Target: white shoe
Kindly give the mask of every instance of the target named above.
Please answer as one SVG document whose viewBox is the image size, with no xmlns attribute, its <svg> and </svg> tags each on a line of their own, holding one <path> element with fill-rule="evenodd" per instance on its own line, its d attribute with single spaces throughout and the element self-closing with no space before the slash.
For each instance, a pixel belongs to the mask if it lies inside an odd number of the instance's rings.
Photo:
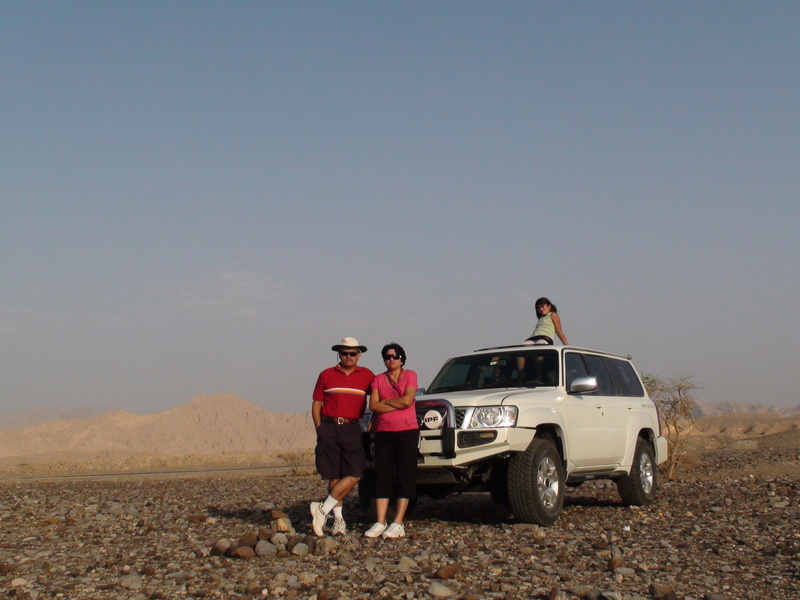
<svg viewBox="0 0 800 600">
<path fill-rule="evenodd" d="M 310 511 L 312 518 L 312 527 L 314 534 L 321 538 L 325 535 L 323 529 L 327 519 L 327 515 L 322 510 L 322 502 L 312 502 L 310 505 Z"/>
<path fill-rule="evenodd" d="M 331 535 L 346 535 L 346 523 L 343 518 L 338 518 L 334 520 L 333 525 L 331 529 Z"/>
<path fill-rule="evenodd" d="M 370 538 L 375 538 L 380 537 L 383 532 L 387 529 L 386 525 L 382 523 L 376 522 L 370 529 L 365 532 L 364 536 Z"/>
<path fill-rule="evenodd" d="M 382 538 L 399 538 L 405 536 L 405 530 L 403 525 L 399 523 L 393 522 L 383 531 Z"/>
</svg>

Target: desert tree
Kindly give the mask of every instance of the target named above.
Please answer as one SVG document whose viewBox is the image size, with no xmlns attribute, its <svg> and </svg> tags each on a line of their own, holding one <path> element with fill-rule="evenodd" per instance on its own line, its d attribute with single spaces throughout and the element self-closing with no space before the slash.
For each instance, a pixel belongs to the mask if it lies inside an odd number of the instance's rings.
<svg viewBox="0 0 800 600">
<path fill-rule="evenodd" d="M 669 454 L 666 462 L 662 464 L 660 468 L 663 475 L 667 478 L 671 478 L 686 452 L 686 444 L 688 436 L 695 423 L 693 413 L 697 403 L 693 392 L 700 388 L 695 384 L 693 376 L 679 376 L 666 378 L 653 374 L 644 374 L 643 381 L 648 393 L 658 409 L 663 435 L 667 438 L 669 447 Z"/>
</svg>

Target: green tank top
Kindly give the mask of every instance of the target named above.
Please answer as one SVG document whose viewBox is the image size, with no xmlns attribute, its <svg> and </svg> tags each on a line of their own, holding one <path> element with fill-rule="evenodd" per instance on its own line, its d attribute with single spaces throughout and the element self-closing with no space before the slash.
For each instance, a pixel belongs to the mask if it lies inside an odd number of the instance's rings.
<svg viewBox="0 0 800 600">
<path fill-rule="evenodd" d="M 530 337 L 542 335 L 555 339 L 555 326 L 552 321 L 551 317 L 552 313 L 549 313 L 538 320 L 534 330 Z"/>
</svg>

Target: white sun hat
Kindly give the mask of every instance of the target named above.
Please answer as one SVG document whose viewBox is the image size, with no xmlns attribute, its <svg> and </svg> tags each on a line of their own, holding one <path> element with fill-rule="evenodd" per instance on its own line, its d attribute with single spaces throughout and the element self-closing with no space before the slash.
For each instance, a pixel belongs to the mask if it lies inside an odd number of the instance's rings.
<svg viewBox="0 0 800 600">
<path fill-rule="evenodd" d="M 345 348 L 355 348 L 363 353 L 367 351 L 367 347 L 359 344 L 358 340 L 353 337 L 344 337 L 340 343 L 332 346 L 332 350 L 337 352 Z"/>
</svg>

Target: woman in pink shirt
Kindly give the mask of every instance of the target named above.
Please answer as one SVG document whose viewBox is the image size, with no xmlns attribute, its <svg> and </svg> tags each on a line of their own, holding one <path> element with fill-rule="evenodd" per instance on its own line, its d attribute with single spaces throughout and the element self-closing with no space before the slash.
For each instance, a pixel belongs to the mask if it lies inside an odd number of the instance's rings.
<svg viewBox="0 0 800 600">
<path fill-rule="evenodd" d="M 415 405 L 415 396 L 418 386 L 416 372 L 403 368 L 406 361 L 405 350 L 396 342 L 385 345 L 381 352 L 387 371 L 377 375 L 372 384 L 369 407 L 373 413 L 372 422 L 375 433 L 375 466 L 377 474 L 376 495 L 377 522 L 365 533 L 366 537 L 398 538 L 405 535 L 403 519 L 410 500 L 415 497 L 417 460 L 419 433 Z M 390 498 L 396 498 L 396 515 L 393 523 L 387 526 L 386 519 Z"/>
</svg>

